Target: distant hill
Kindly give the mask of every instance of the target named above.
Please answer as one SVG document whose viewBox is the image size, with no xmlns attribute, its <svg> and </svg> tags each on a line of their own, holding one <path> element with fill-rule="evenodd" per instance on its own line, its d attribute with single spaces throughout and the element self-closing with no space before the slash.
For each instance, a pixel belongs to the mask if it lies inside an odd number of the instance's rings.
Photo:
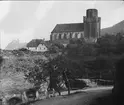
<svg viewBox="0 0 124 105">
<path fill-rule="evenodd" d="M 103 35 L 107 33 L 110 34 L 115 34 L 120 33 L 118 32 L 124 33 L 124 20 L 116 24 L 111 27 L 105 28 L 101 30 L 101 35 Z"/>
<path fill-rule="evenodd" d="M 20 43 L 19 40 L 14 40 L 8 44 L 5 49 L 8 50 L 12 50 L 21 48 L 25 47 L 27 43 Z"/>
</svg>

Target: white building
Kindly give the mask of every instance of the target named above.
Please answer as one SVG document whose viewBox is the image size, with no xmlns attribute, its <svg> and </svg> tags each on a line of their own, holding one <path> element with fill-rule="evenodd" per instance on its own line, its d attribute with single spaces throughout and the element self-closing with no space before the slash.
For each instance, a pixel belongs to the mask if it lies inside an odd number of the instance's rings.
<svg viewBox="0 0 124 105">
<path fill-rule="evenodd" d="M 48 51 L 47 45 L 46 45 L 44 40 L 40 39 L 34 39 L 30 41 L 27 45 L 27 49 L 32 51 L 43 52 Z"/>
<path fill-rule="evenodd" d="M 43 43 L 40 43 L 37 47 L 37 51 L 39 51 L 43 52 L 48 51 L 48 50 L 47 46 Z"/>
</svg>

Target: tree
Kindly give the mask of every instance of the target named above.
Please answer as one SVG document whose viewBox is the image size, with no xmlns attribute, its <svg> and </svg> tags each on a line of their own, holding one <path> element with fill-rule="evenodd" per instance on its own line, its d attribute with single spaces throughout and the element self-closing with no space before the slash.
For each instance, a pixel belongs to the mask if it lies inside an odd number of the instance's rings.
<svg viewBox="0 0 124 105">
<path fill-rule="evenodd" d="M 69 80 L 67 76 L 67 73 L 66 72 L 68 71 L 64 70 L 62 76 L 63 74 L 63 77 L 65 81 L 65 83 L 68 89 L 68 96 L 70 93 L 70 84 Z"/>
<path fill-rule="evenodd" d="M 19 49 L 17 50 L 19 51 L 23 51 L 21 52 L 29 53 L 31 51 L 26 48 L 21 48 Z"/>
<path fill-rule="evenodd" d="M 98 55 L 99 54 L 107 54 L 108 55 L 112 53 L 115 53 L 116 49 L 116 40 L 115 36 L 111 35 L 107 35 L 103 36 L 97 40 L 97 45 L 98 43 L 97 48 Z"/>
<path fill-rule="evenodd" d="M 64 48 L 63 44 L 62 44 L 58 42 L 52 42 L 51 46 L 49 48 L 49 52 L 52 53 L 56 53 L 61 52 Z"/>
<path fill-rule="evenodd" d="M 75 44 L 82 45 L 84 42 L 85 44 L 85 39 L 83 38 L 79 38 L 81 39 L 72 39 L 68 42 L 71 44 Z"/>
<path fill-rule="evenodd" d="M 83 56 L 95 56 L 96 54 L 96 50 L 93 44 L 90 44 L 86 43 L 82 45 L 79 49 L 79 54 Z"/>
<path fill-rule="evenodd" d="M 124 37 L 122 35 L 118 34 L 117 33 L 116 40 L 116 44 L 117 42 L 116 46 L 116 50 L 117 54 L 123 54 L 124 52 Z"/>
<path fill-rule="evenodd" d="M 53 59 L 49 59 L 49 62 L 46 63 L 45 68 L 48 72 L 50 77 L 51 82 L 53 78 L 55 78 L 54 81 L 58 81 L 58 79 L 57 78 L 61 76 L 62 76 L 64 81 L 65 81 L 66 86 L 68 89 L 68 94 L 70 94 L 70 83 L 69 79 L 72 78 L 73 78 L 72 75 L 73 74 L 69 71 L 72 71 L 72 66 L 70 64 L 71 62 L 67 59 L 64 57 L 66 56 L 61 55 L 57 56 L 57 57 Z"/>
<path fill-rule="evenodd" d="M 0 56 L 0 63 L 1 65 L 3 61 L 3 57 L 1 56 Z"/>
<path fill-rule="evenodd" d="M 3 61 L 3 57 L 1 55 L 0 58 L 0 70 L 1 70 L 1 66 Z M 0 71 L 0 72 L 1 72 L 2 71 Z"/>
<path fill-rule="evenodd" d="M 113 79 L 113 75 L 112 77 L 113 73 L 112 72 L 114 69 L 114 64 L 113 60 L 103 56 L 100 56 L 95 59 L 97 60 L 89 61 L 85 62 L 85 68 L 88 68 L 92 74 L 93 72 L 97 79 L 98 78 L 103 79 L 110 78 L 108 79 Z M 108 74 L 109 77 L 107 77 Z"/>
<path fill-rule="evenodd" d="M 79 57 L 90 56 L 95 56 L 96 54 L 96 50 L 94 46 L 94 44 L 92 44 L 86 43 L 84 39 L 82 38 L 80 39 L 73 39 L 69 41 L 71 42 L 67 45 L 67 49 L 66 49 L 68 56 L 75 57 L 75 58 Z"/>
<path fill-rule="evenodd" d="M 25 75 L 27 80 L 35 85 L 43 83 L 41 82 L 46 79 L 45 75 L 44 74 L 44 70 L 43 72 L 44 68 L 43 70 L 44 60 L 42 59 L 35 59 L 31 62 L 29 63 L 31 64 L 28 70 L 26 72 L 25 70 Z"/>
</svg>

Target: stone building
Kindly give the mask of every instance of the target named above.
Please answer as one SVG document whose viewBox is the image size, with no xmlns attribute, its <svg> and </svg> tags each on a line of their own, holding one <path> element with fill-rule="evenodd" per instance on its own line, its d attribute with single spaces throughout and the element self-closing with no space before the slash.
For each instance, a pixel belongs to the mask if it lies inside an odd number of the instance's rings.
<svg viewBox="0 0 124 105">
<path fill-rule="evenodd" d="M 86 41 L 91 41 L 92 42 L 96 41 L 99 36 L 100 38 L 100 31 L 101 19 L 102 18 L 98 17 L 98 13 L 97 9 L 88 9 L 86 13 L 86 17 L 85 15 L 83 19 L 84 25 L 84 37 Z"/>
<path fill-rule="evenodd" d="M 50 38 L 51 41 L 58 41 L 64 43 L 62 44 L 67 43 L 68 43 L 70 39 L 77 38 L 83 38 L 88 42 L 96 42 L 97 38 L 100 37 L 100 27 L 101 19 L 102 18 L 98 17 L 98 13 L 97 9 L 88 9 L 86 12 L 86 16 L 83 17 L 83 23 L 78 23 L 62 24 L 57 24 L 51 33 Z"/>
</svg>

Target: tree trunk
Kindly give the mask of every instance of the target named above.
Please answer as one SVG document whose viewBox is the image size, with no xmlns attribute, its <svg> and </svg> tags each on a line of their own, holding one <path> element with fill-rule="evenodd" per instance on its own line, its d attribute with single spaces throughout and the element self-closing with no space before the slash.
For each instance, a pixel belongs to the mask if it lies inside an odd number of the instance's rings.
<svg viewBox="0 0 124 105">
<path fill-rule="evenodd" d="M 70 84 L 69 80 L 67 80 L 68 86 L 68 95 L 70 95 Z"/>
<path fill-rule="evenodd" d="M 100 79 L 102 79 L 101 70 L 100 72 Z"/>
<path fill-rule="evenodd" d="M 66 74 L 66 71 L 63 72 L 63 77 L 65 81 L 65 83 L 68 89 L 68 95 L 70 95 L 70 83 L 68 78 Z"/>
</svg>

